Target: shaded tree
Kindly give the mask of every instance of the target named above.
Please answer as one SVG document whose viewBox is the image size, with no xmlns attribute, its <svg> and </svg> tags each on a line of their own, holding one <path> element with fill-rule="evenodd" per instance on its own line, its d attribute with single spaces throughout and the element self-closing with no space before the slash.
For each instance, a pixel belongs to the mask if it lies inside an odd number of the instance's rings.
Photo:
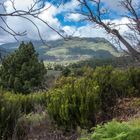
<svg viewBox="0 0 140 140">
<path fill-rule="evenodd" d="M 4 88 L 15 91 L 16 92 L 28 93 L 29 92 L 35 87 L 37 87 L 41 85 L 43 81 L 44 77 L 45 73 L 46 75 L 46 70 L 44 65 L 43 62 L 42 62 L 38 60 L 38 55 L 35 50 L 32 43 L 31 42 L 26 44 L 23 41 L 20 45 L 18 50 L 17 50 L 13 53 L 3 59 L 1 68 L 0 69 L 0 83 L 2 86 Z"/>
</svg>

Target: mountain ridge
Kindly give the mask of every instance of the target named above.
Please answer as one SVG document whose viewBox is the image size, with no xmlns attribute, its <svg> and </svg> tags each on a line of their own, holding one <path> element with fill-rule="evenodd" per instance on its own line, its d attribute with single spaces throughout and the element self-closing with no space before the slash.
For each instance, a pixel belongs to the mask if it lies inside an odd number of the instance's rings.
<svg viewBox="0 0 140 140">
<path fill-rule="evenodd" d="M 115 48 L 116 47 L 107 40 L 103 38 L 96 37 L 96 38 L 90 38 L 85 37 L 81 38 L 77 37 L 71 37 L 71 38 L 66 40 L 62 39 L 51 41 L 46 42 L 47 46 L 40 41 L 34 40 L 30 41 L 34 43 L 35 48 L 39 55 L 39 58 L 45 61 L 56 62 L 69 61 L 73 61 L 82 60 L 90 58 L 109 58 L 115 56 L 119 56 L 119 51 Z M 20 43 L 16 42 L 12 42 L 14 43 L 8 43 L 0 45 L 0 48 L 2 48 L 6 50 L 8 52 L 12 52 L 17 49 Z"/>
</svg>

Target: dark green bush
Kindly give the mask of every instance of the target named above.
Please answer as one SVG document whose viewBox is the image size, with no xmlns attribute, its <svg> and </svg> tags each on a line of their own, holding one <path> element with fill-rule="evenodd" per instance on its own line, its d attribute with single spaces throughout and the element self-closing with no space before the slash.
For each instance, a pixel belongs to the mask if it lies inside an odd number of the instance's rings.
<svg viewBox="0 0 140 140">
<path fill-rule="evenodd" d="M 113 69 L 110 65 L 109 67 L 100 67 L 96 68 L 94 72 L 93 73 L 93 79 L 97 84 L 99 86 L 100 92 L 99 90 L 98 95 L 100 99 L 100 101 L 102 113 L 104 115 L 103 118 L 106 119 L 105 117 L 112 117 L 110 116 L 109 116 L 113 107 L 116 103 L 117 97 L 117 91 L 115 86 L 114 88 L 114 81 L 112 80 L 113 76 Z"/>
<path fill-rule="evenodd" d="M 0 69 L 0 86 L 7 90 L 13 91 L 18 93 L 22 93 L 26 94 L 30 92 L 36 87 L 37 87 L 41 86 L 43 82 L 44 76 L 46 74 L 46 70 L 44 64 L 38 59 L 38 55 L 35 50 L 33 45 L 31 42 L 26 44 L 25 44 L 22 42 L 17 50 L 9 55 L 3 59 Z"/>
<path fill-rule="evenodd" d="M 127 84 L 128 88 L 128 91 L 127 91 L 130 96 L 139 96 L 140 98 L 140 68 L 129 68 L 127 71 L 128 85 Z"/>
</svg>

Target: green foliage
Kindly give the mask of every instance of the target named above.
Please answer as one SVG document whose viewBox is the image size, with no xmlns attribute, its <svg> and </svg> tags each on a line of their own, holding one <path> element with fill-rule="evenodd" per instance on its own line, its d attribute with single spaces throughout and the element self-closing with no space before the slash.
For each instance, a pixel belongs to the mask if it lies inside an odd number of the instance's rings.
<svg viewBox="0 0 140 140">
<path fill-rule="evenodd" d="M 97 111 L 99 107 L 99 103 L 97 94 L 99 89 L 99 88 L 91 79 L 87 78 L 81 78 L 80 80 L 76 81 L 75 82 L 72 78 L 71 84 L 69 84 L 65 85 L 62 89 L 56 89 L 49 92 L 48 103 L 48 112 L 50 116 L 50 117 L 54 119 L 58 125 L 62 125 L 66 127 L 67 128 L 72 128 L 78 126 L 76 125 L 83 127 L 87 127 L 95 125 L 96 120 L 95 118 L 95 114 Z"/>
<path fill-rule="evenodd" d="M 109 117 L 110 113 L 109 115 L 111 108 L 112 110 L 112 108 L 116 103 L 117 98 L 117 94 L 116 90 L 114 86 L 114 81 L 112 80 L 113 76 L 113 68 L 110 66 L 106 67 L 100 67 L 96 68 L 96 69 L 93 74 L 94 81 L 95 81 L 100 88 L 99 94 L 98 96 L 100 97 L 101 109 L 104 115 L 104 118 L 106 119 L 105 117 Z"/>
<path fill-rule="evenodd" d="M 9 139 L 8 138 L 8 137 L 12 137 L 13 132 L 14 130 L 14 126 L 15 126 L 18 119 L 21 114 L 21 112 L 19 106 L 20 103 L 18 102 L 14 102 L 14 101 L 13 99 L 12 101 L 10 97 L 9 100 L 6 102 L 4 99 L 3 95 L 0 95 L 0 139 L 5 140 Z"/>
<path fill-rule="evenodd" d="M 93 133 L 90 138 L 87 138 L 87 140 L 139 140 L 140 138 L 140 126 L 137 126 L 137 127 L 133 125 L 131 125 L 128 123 L 120 123 L 116 121 L 112 121 L 112 122 L 107 123 L 102 126 L 100 126 L 98 125 L 95 129 Z M 82 140 L 81 138 L 80 140 Z"/>
<path fill-rule="evenodd" d="M 43 80 L 44 76 L 44 75 L 46 72 L 43 62 L 40 62 L 38 59 L 38 55 L 35 50 L 32 43 L 24 44 L 24 42 L 23 41 L 20 45 L 19 49 L 17 50 L 13 53 L 8 56 L 3 60 L 2 65 L 0 69 L 0 86 L 1 84 L 3 88 L 7 89 L 12 90 L 15 92 L 25 93 L 29 93 L 34 87 L 36 87 L 40 86 Z"/>
<path fill-rule="evenodd" d="M 98 67 L 106 66 L 110 65 L 117 68 L 123 67 L 121 68 L 128 66 L 134 66 L 132 65 L 136 64 L 135 60 L 129 56 L 121 56 L 123 57 L 118 57 L 106 58 L 100 59 L 102 58 L 94 58 L 93 60 L 93 58 L 85 60 L 82 60 L 76 63 L 73 63 L 68 66 L 69 67 L 75 72 L 75 70 L 80 68 L 87 67 L 95 68 Z"/>
<path fill-rule="evenodd" d="M 83 127 L 85 126 L 90 127 L 95 125 L 96 121 L 96 117 L 97 113 L 100 113 L 102 120 L 107 120 L 112 119 L 113 108 L 118 98 L 126 97 L 130 97 L 140 96 L 139 84 L 140 82 L 138 77 L 139 75 L 140 70 L 139 68 L 123 70 L 115 69 L 110 66 L 106 67 L 98 67 L 94 70 L 87 67 L 82 77 L 77 78 L 73 76 L 64 77 L 62 76 L 56 83 L 56 89 L 53 90 L 49 92 L 48 101 L 48 112 L 53 119 L 55 120 L 58 125 L 62 125 L 66 127 L 76 127 L 77 125 Z"/>
<path fill-rule="evenodd" d="M 68 76 L 71 72 L 71 70 L 67 67 L 63 69 L 62 72 L 63 77 L 64 76 Z"/>
<path fill-rule="evenodd" d="M 36 107 L 40 105 L 40 106 L 45 107 L 47 99 L 46 98 L 46 94 L 31 94 L 27 95 L 15 94 L 17 95 L 10 93 L 0 93 L 0 139 L 7 140 L 9 136 L 11 138 L 13 134 L 14 130 L 15 127 L 19 117 L 20 117 L 24 114 L 27 114 L 34 111 L 34 112 L 36 111 Z"/>
<path fill-rule="evenodd" d="M 55 81 L 55 88 L 62 88 L 66 85 L 68 84 L 72 84 L 72 82 L 76 81 L 76 78 L 72 76 L 66 76 L 68 77 L 62 76 L 60 78 Z"/>
<path fill-rule="evenodd" d="M 129 88 L 128 92 L 130 95 L 135 94 L 135 96 L 140 96 L 140 69 L 136 68 L 130 68 L 127 72 L 128 80 L 128 84 L 130 88 Z"/>
<path fill-rule="evenodd" d="M 140 90 L 139 85 L 140 81 L 139 77 L 140 73 L 140 68 L 122 69 L 115 69 L 110 66 L 107 67 L 97 67 L 96 69 L 86 68 L 83 69 L 83 77 L 68 76 L 66 77 L 62 76 L 59 80 L 56 81 L 56 85 L 55 89 L 50 90 L 46 95 L 45 93 L 39 94 L 31 94 L 27 95 L 6 93 L 0 93 L 0 138 L 5 140 L 9 137 L 12 137 L 15 127 L 18 121 L 22 116 L 32 112 L 36 112 L 38 105 L 43 107 L 45 106 L 47 107 L 47 111 L 51 119 L 56 122 L 59 126 L 63 126 L 67 129 L 76 128 L 78 125 L 82 128 L 90 128 L 96 125 L 96 116 L 102 114 L 106 117 L 112 117 L 112 109 L 114 106 L 118 97 L 123 97 L 136 96 L 140 97 Z M 95 130 L 95 132 L 90 139 L 95 138 L 94 134 L 97 134 L 96 137 L 108 136 L 108 140 L 123 140 L 124 136 L 128 135 L 129 140 L 133 140 L 138 135 L 139 137 L 139 126 L 139 122 L 127 124 L 121 124 L 117 122 L 112 122 L 103 126 L 98 126 Z M 18 76 L 15 81 L 17 88 L 21 88 L 18 81 Z M 12 75 L 9 81 L 12 81 Z M 30 117 L 32 121 L 35 118 Z M 22 131 L 16 132 L 21 134 Z M 98 133 L 104 131 L 106 133 Z M 26 86 L 29 84 L 27 81 Z M 120 130 L 123 132 L 121 134 Z M 132 128 L 130 127 L 135 126 Z M 24 121 L 21 122 L 24 123 Z"/>
</svg>

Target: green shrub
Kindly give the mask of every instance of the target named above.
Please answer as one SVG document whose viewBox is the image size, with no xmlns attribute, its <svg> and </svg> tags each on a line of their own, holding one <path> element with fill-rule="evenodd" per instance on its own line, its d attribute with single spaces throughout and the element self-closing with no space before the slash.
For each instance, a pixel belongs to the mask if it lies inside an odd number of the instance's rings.
<svg viewBox="0 0 140 140">
<path fill-rule="evenodd" d="M 117 91 L 115 86 L 114 88 L 114 81 L 112 80 L 113 76 L 113 71 L 114 69 L 110 66 L 108 67 L 100 67 L 96 68 L 94 72 L 93 73 L 93 79 L 97 84 L 99 87 L 100 91 L 98 92 L 100 100 L 101 105 L 101 109 L 104 115 L 103 117 L 106 118 L 104 117 L 109 117 L 111 110 L 116 103 L 117 97 Z"/>
<path fill-rule="evenodd" d="M 122 122 L 124 123 L 120 123 L 116 121 L 112 121 L 112 122 L 107 123 L 102 126 L 99 126 L 99 125 L 95 128 L 93 133 L 90 138 L 87 138 L 87 140 L 140 140 L 140 126 L 131 125 L 128 123 Z M 82 140 L 81 138 L 80 140 Z"/>
<path fill-rule="evenodd" d="M 8 137 L 12 137 L 12 136 L 14 129 L 15 126 L 18 119 L 21 115 L 20 104 L 20 102 L 9 99 L 7 102 L 4 98 L 3 95 L 0 95 L 0 139 L 5 140 L 9 139 L 8 138 Z"/>
<path fill-rule="evenodd" d="M 129 88 L 128 86 L 128 91 L 127 91 L 130 96 L 139 96 L 140 98 L 140 68 L 130 68 L 127 70 L 127 74 L 128 82 L 129 82 L 128 84 Z"/>
<path fill-rule="evenodd" d="M 74 127 L 77 125 L 82 126 L 80 127 L 86 126 L 90 127 L 95 124 L 96 120 L 96 113 L 99 113 L 101 118 L 102 118 L 102 121 L 110 119 L 112 119 L 113 108 L 116 104 L 117 99 L 119 98 L 133 96 L 131 97 L 138 96 L 140 92 L 139 87 L 139 78 L 136 76 L 139 76 L 140 68 L 122 70 L 118 69 L 115 69 L 110 66 L 106 66 L 108 67 L 98 67 L 94 70 L 86 67 L 85 71 L 84 76 L 76 79 L 76 78 L 72 76 L 66 77 L 61 77 L 56 83 L 56 89 L 52 90 L 49 94 L 48 99 L 48 110 L 51 117 L 60 125 Z"/>
<path fill-rule="evenodd" d="M 15 127 L 18 120 L 22 115 L 27 114 L 31 112 L 36 112 L 36 108 L 38 105 L 46 107 L 46 103 L 47 99 L 46 100 L 46 95 L 45 93 L 39 94 L 35 94 L 23 95 L 19 94 L 5 93 L 0 93 L 0 139 L 6 140 L 10 137 L 11 138 L 13 134 L 14 130 Z"/>
<path fill-rule="evenodd" d="M 65 85 L 62 89 L 56 89 L 49 92 L 48 101 L 48 112 L 50 116 L 50 117 L 54 119 L 58 125 L 62 125 L 66 127 L 67 128 L 72 128 L 78 126 L 76 125 L 83 127 L 91 126 L 95 125 L 96 120 L 95 118 L 95 114 L 97 111 L 99 107 L 99 103 L 97 92 L 98 94 L 99 89 L 97 85 L 91 79 L 87 78 L 82 78 L 76 81 L 71 81 L 71 84 L 69 84 Z"/>
</svg>

